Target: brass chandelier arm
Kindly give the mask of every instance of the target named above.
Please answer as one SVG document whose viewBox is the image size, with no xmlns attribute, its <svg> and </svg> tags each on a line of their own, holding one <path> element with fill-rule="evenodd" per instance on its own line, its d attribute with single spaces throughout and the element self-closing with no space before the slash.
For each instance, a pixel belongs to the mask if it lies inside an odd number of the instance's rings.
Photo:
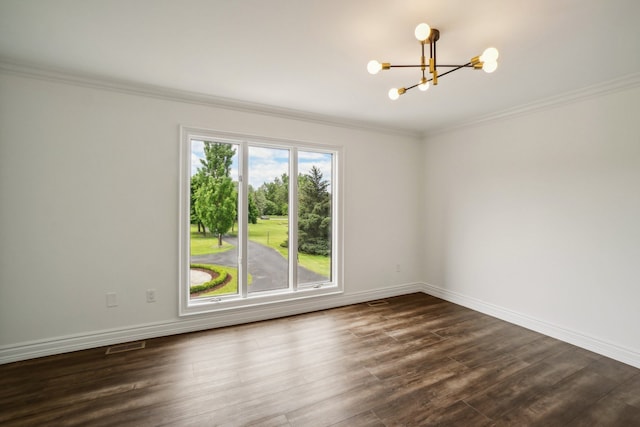
<svg viewBox="0 0 640 427">
<path fill-rule="evenodd" d="M 448 65 L 450 64 L 444 65 L 438 64 L 434 67 L 436 68 L 455 68 L 457 69 L 467 67 L 472 67 L 474 66 L 470 61 L 469 63 L 460 65 Z M 390 65 L 389 68 L 409 68 L 411 67 L 416 68 L 420 68 L 423 66 L 421 65 Z"/>
<path fill-rule="evenodd" d="M 445 67 L 454 68 L 443 73 L 438 75 L 438 79 L 446 75 L 458 70 L 462 68 L 474 67 L 474 66 L 470 61 L 469 63 L 461 65 L 437 65 L 437 67 Z M 416 87 L 423 83 L 422 81 L 420 82 L 415 84 L 411 86 L 405 88 L 405 92 Z M 430 79 L 426 79 L 426 82 L 430 82 L 433 81 L 433 78 L 428 78 Z M 417 67 L 415 66 L 410 66 L 412 67 Z"/>
<path fill-rule="evenodd" d="M 439 68 L 441 67 L 444 68 L 454 68 L 458 69 L 467 67 L 469 68 L 473 67 L 473 64 L 470 62 L 465 64 L 459 65 L 451 65 L 445 64 L 447 65 L 437 64 L 438 69 Z"/>
</svg>

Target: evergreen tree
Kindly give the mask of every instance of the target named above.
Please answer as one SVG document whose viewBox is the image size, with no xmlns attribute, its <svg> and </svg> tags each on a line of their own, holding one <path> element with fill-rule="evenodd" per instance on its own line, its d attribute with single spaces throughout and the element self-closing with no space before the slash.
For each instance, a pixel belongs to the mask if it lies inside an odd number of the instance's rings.
<svg viewBox="0 0 640 427">
<path fill-rule="evenodd" d="M 308 174 L 300 176 L 298 182 L 299 201 L 298 206 L 298 248 L 299 252 L 326 256 L 330 254 L 331 248 L 331 197 L 328 190 L 329 182 L 323 179 L 321 171 L 314 165 Z"/>
</svg>

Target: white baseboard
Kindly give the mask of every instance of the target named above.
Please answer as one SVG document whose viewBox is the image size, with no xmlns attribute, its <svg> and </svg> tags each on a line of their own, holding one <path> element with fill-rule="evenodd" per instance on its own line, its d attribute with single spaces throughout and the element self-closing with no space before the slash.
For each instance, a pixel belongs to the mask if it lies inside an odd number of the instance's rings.
<svg viewBox="0 0 640 427">
<path fill-rule="evenodd" d="M 353 293 L 332 295 L 270 304 L 246 309 L 186 317 L 167 322 L 161 322 L 138 325 L 126 328 L 104 330 L 21 343 L 0 347 L 0 364 L 8 363 L 40 357 L 112 345 L 127 342 L 210 329 L 276 318 L 337 307 L 417 292 L 423 292 L 423 286 L 420 282 L 381 289 Z"/>
<path fill-rule="evenodd" d="M 294 301 L 278 304 L 272 304 L 222 315 L 210 314 L 177 319 L 173 321 L 138 325 L 127 328 L 94 331 L 89 333 L 64 336 L 0 347 L 0 364 L 86 349 L 107 346 L 127 342 L 210 329 L 276 318 L 337 307 L 417 292 L 422 292 L 526 328 L 597 353 L 640 369 L 640 353 L 575 331 L 565 329 L 544 321 L 458 293 L 425 283 L 412 283 L 389 288 Z"/>
<path fill-rule="evenodd" d="M 576 331 L 566 329 L 542 320 L 498 306 L 455 292 L 424 283 L 422 290 L 425 293 L 442 299 L 529 329 L 602 355 L 640 369 L 640 353 L 636 351 L 598 339 Z"/>
</svg>

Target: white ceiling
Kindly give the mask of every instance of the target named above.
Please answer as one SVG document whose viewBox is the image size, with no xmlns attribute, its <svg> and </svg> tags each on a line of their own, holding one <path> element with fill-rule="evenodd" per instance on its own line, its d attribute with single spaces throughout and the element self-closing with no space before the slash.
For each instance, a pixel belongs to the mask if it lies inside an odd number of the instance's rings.
<svg viewBox="0 0 640 427">
<path fill-rule="evenodd" d="M 259 104 L 422 133 L 436 130 L 640 72 L 640 0 L 627 0 L 191 0 L 0 0 L 0 57 L 2 61 L 127 82 L 140 83 Z M 388 88 L 413 85 L 420 76 L 416 69 L 395 69 L 372 76 L 365 69 L 370 58 L 403 64 L 419 62 L 420 45 L 413 36 L 414 26 L 423 21 L 440 30 L 438 63 L 464 63 L 490 45 L 500 49 L 499 69 L 493 74 L 464 69 L 442 78 L 439 85 L 424 93 L 413 89 L 395 102 L 387 99 Z"/>
</svg>

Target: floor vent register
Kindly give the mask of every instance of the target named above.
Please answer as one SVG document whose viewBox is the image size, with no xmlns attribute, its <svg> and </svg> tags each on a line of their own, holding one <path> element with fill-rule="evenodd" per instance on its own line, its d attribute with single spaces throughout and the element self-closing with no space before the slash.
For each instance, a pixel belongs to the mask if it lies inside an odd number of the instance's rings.
<svg viewBox="0 0 640 427">
<path fill-rule="evenodd" d="M 136 350 L 145 349 L 145 341 L 137 341 L 139 342 L 134 342 L 122 344 L 117 345 L 108 347 L 105 354 L 107 355 L 119 353 Z"/>
</svg>

